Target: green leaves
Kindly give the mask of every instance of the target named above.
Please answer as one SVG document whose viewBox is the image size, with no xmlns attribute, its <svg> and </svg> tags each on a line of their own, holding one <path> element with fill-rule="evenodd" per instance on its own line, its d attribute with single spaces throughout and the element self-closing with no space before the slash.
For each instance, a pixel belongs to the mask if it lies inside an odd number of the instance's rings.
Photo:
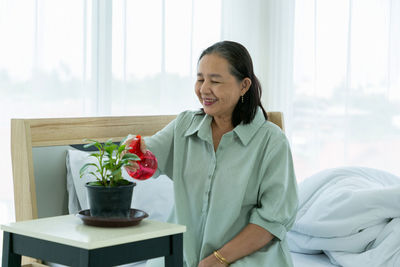
<svg viewBox="0 0 400 267">
<path fill-rule="evenodd" d="M 135 154 L 131 153 L 126 153 L 122 158 L 122 160 L 129 160 L 138 161 L 142 160 Z"/>
<path fill-rule="evenodd" d="M 122 153 L 123 150 L 124 152 L 126 145 L 125 144 L 121 145 L 121 142 L 118 149 L 118 153 Z"/>
<path fill-rule="evenodd" d="M 83 141 L 90 141 L 91 143 L 86 144 L 82 147 L 87 148 L 94 146 L 95 146 L 100 150 L 102 150 L 102 146 L 98 141 L 90 139 L 86 139 Z"/>
<path fill-rule="evenodd" d="M 89 185 L 106 186 L 114 186 L 125 185 L 130 182 L 124 179 L 123 180 L 121 168 L 125 166 L 132 166 L 131 162 L 141 160 L 138 156 L 132 153 L 127 153 L 126 146 L 124 143 L 130 136 L 129 135 L 118 145 L 112 142 L 112 138 L 101 144 L 99 141 L 90 139 L 85 139 L 85 141 L 90 143 L 84 145 L 84 149 L 95 146 L 98 150 L 97 152 L 90 153 L 89 157 L 93 157 L 96 159 L 96 163 L 87 163 L 82 166 L 80 170 L 80 176 L 81 178 L 87 174 L 96 178 L 96 182 L 90 182 Z"/>
<path fill-rule="evenodd" d="M 82 177 L 90 166 L 93 166 L 97 168 L 98 171 L 99 169 L 98 165 L 97 165 L 94 163 L 87 163 L 83 165 L 80 170 L 80 175 L 81 179 Z"/>
<path fill-rule="evenodd" d="M 117 145 L 112 143 L 113 144 L 105 145 L 104 148 L 105 152 L 109 155 L 112 155 L 117 147 L 118 147 Z"/>
</svg>

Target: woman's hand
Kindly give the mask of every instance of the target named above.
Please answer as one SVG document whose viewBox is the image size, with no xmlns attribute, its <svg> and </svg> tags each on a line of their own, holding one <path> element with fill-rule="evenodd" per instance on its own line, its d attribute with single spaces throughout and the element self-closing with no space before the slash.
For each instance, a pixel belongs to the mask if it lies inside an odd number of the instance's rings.
<svg viewBox="0 0 400 267">
<path fill-rule="evenodd" d="M 199 264 L 198 267 L 221 267 L 226 266 L 226 265 L 222 263 L 212 254 L 202 260 Z"/>
<path fill-rule="evenodd" d="M 126 146 L 125 150 L 121 153 L 121 157 L 122 157 L 127 153 L 128 153 L 131 148 L 129 146 L 136 137 L 133 135 L 132 137 L 125 140 L 123 144 L 127 145 Z M 131 166 L 125 166 L 125 169 L 128 170 L 133 173 L 134 172 L 136 172 L 139 168 L 139 166 L 137 162 L 135 161 L 130 161 Z M 142 153 L 146 153 L 147 149 L 143 138 L 141 138 L 140 147 L 140 149 Z"/>
<path fill-rule="evenodd" d="M 127 151 L 131 148 L 129 146 L 134 139 L 136 139 L 136 135 L 132 135 L 131 137 L 126 139 L 123 144 L 127 145 L 126 146 L 125 150 L 126 152 L 124 153 L 129 152 Z M 145 154 L 147 150 L 145 143 L 144 138 L 141 138 L 140 141 L 141 141 L 140 144 L 140 149 L 143 154 Z"/>
<path fill-rule="evenodd" d="M 128 171 L 132 173 L 136 172 L 140 168 L 137 162 L 135 161 L 130 161 L 130 164 L 132 165 L 128 166 L 124 166 L 124 167 L 127 171 L 128 173 Z"/>
</svg>

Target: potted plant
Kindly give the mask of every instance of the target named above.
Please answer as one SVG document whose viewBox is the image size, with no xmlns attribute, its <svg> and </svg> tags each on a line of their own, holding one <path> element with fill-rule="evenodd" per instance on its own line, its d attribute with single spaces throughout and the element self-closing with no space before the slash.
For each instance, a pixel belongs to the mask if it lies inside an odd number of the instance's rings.
<svg viewBox="0 0 400 267">
<path fill-rule="evenodd" d="M 87 190 L 90 209 L 90 215 L 96 217 L 119 217 L 117 218 L 129 217 L 132 198 L 133 188 L 136 184 L 123 178 L 122 173 L 122 167 L 131 165 L 131 161 L 140 161 L 140 158 L 135 154 L 127 152 L 124 142 L 129 136 L 118 144 L 113 143 L 111 139 L 104 143 L 94 140 L 85 140 L 91 142 L 83 146 L 87 148 L 94 146 L 99 150 L 90 154 L 90 156 L 96 158 L 96 163 L 87 163 L 80 168 L 80 177 L 87 175 L 95 176 L 96 180 L 85 184 Z"/>
</svg>

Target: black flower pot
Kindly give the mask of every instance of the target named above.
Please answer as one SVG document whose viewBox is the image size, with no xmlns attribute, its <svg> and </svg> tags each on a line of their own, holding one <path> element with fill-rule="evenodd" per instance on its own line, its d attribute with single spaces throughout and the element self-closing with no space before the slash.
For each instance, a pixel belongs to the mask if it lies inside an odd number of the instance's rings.
<svg viewBox="0 0 400 267">
<path fill-rule="evenodd" d="M 104 217 L 111 218 L 109 217 L 125 218 L 129 217 L 133 192 L 133 188 L 137 183 L 130 182 L 129 184 L 120 186 L 110 187 L 99 186 L 86 184 L 86 185 L 91 216 L 98 217 Z"/>
</svg>

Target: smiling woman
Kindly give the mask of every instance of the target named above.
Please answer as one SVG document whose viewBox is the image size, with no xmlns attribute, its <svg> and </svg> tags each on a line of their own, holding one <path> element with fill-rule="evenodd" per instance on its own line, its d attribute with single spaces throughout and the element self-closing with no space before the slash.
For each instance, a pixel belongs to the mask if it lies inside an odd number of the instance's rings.
<svg viewBox="0 0 400 267">
<path fill-rule="evenodd" d="M 184 235 L 184 267 L 207 267 L 226 266 L 232 263 L 236 266 L 293 266 L 284 236 L 291 227 L 296 216 L 297 200 L 297 192 L 296 183 L 288 140 L 279 128 L 267 120 L 268 117 L 260 102 L 261 88 L 254 73 L 251 58 L 246 48 L 237 42 L 223 41 L 215 44 L 203 51 L 199 59 L 195 91 L 203 107 L 202 111 L 185 111 L 161 131 L 146 139 L 146 147 L 154 153 L 159 162 L 157 174 L 165 174 L 173 180 L 175 201 L 175 206 L 170 220 L 176 223 L 186 225 L 188 230 Z M 155 262 L 150 262 L 148 266 L 160 266 Z"/>
</svg>

